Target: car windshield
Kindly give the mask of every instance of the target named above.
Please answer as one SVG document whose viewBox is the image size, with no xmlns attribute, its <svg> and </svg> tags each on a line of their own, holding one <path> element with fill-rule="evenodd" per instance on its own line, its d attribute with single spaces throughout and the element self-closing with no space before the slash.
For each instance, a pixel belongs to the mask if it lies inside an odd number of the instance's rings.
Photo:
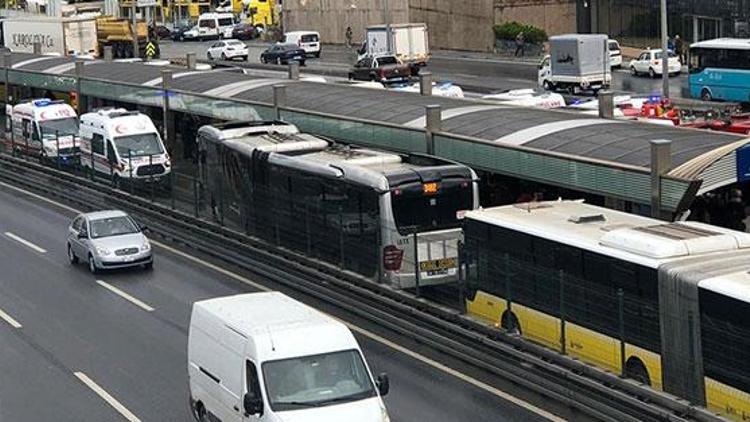
<svg viewBox="0 0 750 422">
<path fill-rule="evenodd" d="M 163 148 L 157 134 L 153 133 L 143 133 L 145 134 L 140 134 L 116 137 L 114 140 L 120 157 L 125 158 L 129 156 L 134 157 L 154 155 L 158 155 L 163 153 Z"/>
<path fill-rule="evenodd" d="M 389 65 L 398 64 L 398 62 L 396 58 L 392 56 L 385 56 L 383 57 L 378 57 L 377 60 L 378 64 L 382 66 L 383 65 Z"/>
<path fill-rule="evenodd" d="M 376 395 L 373 384 L 359 352 L 355 350 L 343 351 L 267 362 L 262 365 L 267 392 L 271 408 L 275 411 L 291 410 L 309 407 L 319 407 L 365 399 Z"/>
<path fill-rule="evenodd" d="M 609 41 L 609 50 L 612 51 L 620 50 L 619 44 L 616 42 Z"/>
<path fill-rule="evenodd" d="M 50 120 L 44 120 L 37 122 L 43 138 L 47 139 L 54 138 L 57 136 L 65 136 L 78 134 L 78 119 L 72 117 L 66 118 Z"/>
<path fill-rule="evenodd" d="M 655 59 L 661 59 L 663 55 L 662 52 L 659 52 L 655 53 Z M 672 58 L 677 57 L 677 56 L 674 52 L 670 51 L 669 52 L 669 57 Z"/>
<path fill-rule="evenodd" d="M 140 232 L 133 220 L 126 216 L 116 216 L 118 217 L 103 218 L 90 221 L 90 235 L 92 239 L 136 233 Z"/>
</svg>

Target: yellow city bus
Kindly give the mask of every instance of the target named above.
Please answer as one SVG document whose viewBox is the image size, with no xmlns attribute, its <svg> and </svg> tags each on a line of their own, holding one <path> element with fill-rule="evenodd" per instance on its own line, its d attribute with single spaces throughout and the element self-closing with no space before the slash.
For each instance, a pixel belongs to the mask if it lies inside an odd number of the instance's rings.
<svg viewBox="0 0 750 422">
<path fill-rule="evenodd" d="M 750 417 L 750 234 L 694 222 L 669 223 L 585 204 L 581 201 L 554 201 L 511 205 L 468 212 L 465 218 L 465 253 L 467 269 L 467 311 L 470 315 L 607 370 L 635 379 L 656 389 L 670 392 L 732 419 L 746 421 Z"/>
</svg>

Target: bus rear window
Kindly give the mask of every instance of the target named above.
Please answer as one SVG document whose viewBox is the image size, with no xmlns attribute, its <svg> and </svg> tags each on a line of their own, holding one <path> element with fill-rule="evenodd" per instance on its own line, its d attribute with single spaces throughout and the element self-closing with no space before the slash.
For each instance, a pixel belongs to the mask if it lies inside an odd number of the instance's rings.
<svg viewBox="0 0 750 422">
<path fill-rule="evenodd" d="M 450 179 L 438 182 L 436 191 L 432 183 L 411 183 L 391 188 L 391 197 L 393 212 L 397 230 L 402 236 L 418 232 L 454 228 L 458 227 L 460 223 L 456 212 L 473 209 L 473 194 L 472 181 L 468 179 Z"/>
</svg>

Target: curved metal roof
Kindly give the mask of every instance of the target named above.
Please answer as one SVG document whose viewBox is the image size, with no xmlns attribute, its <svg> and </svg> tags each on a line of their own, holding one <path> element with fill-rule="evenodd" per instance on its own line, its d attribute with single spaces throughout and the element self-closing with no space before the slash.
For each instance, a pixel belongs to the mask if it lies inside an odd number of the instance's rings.
<svg viewBox="0 0 750 422">
<path fill-rule="evenodd" d="M 688 129 L 628 121 L 608 120 L 572 112 L 524 108 L 471 100 L 424 96 L 390 90 L 369 89 L 334 83 L 324 83 L 253 77 L 235 71 L 189 71 L 182 67 L 172 66 L 162 67 L 133 63 L 91 61 L 86 63 L 84 71 L 87 78 L 152 87 L 161 87 L 161 69 L 170 69 L 174 73 L 170 89 L 225 99 L 233 99 L 271 104 L 273 100 L 273 85 L 281 83 L 287 85 L 285 107 L 412 128 L 424 128 L 426 105 L 440 105 L 442 109 L 442 133 L 469 137 L 495 145 L 523 147 L 525 151 L 538 151 L 576 160 L 603 162 L 612 167 L 648 169 L 650 164 L 650 141 L 657 139 L 671 140 L 672 171 L 668 174 L 676 178 L 695 180 L 707 178 L 712 189 L 737 181 L 736 152 L 750 140 L 734 134 Z M 71 76 L 75 73 L 73 59 L 64 57 L 41 57 L 28 54 L 13 53 L 12 57 L 13 69 Z"/>
</svg>

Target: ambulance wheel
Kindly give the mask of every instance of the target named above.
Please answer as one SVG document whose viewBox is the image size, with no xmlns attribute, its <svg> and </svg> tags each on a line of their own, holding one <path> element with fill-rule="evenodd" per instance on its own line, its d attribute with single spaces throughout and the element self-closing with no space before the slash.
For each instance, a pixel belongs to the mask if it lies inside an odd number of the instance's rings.
<svg viewBox="0 0 750 422">
<path fill-rule="evenodd" d="M 119 189 L 121 188 L 122 182 L 121 178 L 117 175 L 115 174 L 112 178 L 112 187 Z"/>
</svg>

